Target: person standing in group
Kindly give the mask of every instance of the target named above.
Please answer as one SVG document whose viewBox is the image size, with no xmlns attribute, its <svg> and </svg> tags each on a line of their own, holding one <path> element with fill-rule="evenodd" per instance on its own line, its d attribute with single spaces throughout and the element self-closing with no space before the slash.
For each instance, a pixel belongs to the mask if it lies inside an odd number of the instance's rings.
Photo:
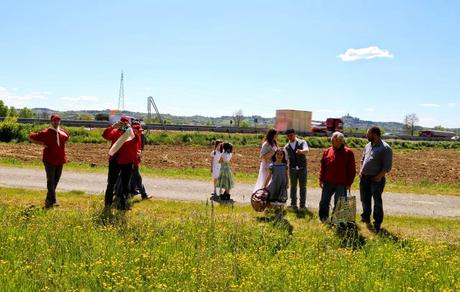
<svg viewBox="0 0 460 292">
<path fill-rule="evenodd" d="M 365 146 L 361 161 L 360 176 L 360 195 L 362 204 L 363 212 L 360 219 L 370 227 L 370 216 L 372 212 L 372 199 L 374 200 L 373 221 L 375 233 L 380 231 L 384 216 L 382 196 L 386 180 L 385 176 L 391 169 L 393 156 L 391 147 L 385 142 L 381 140 L 381 130 L 377 127 L 370 127 L 367 132 L 367 138 L 369 143 Z"/>
<path fill-rule="evenodd" d="M 122 116 L 119 121 L 105 129 L 102 135 L 104 139 L 112 142 L 111 146 L 109 150 L 109 161 L 107 187 L 105 194 L 105 206 L 106 208 L 110 207 L 113 201 L 114 187 L 120 174 L 122 183 L 121 189 L 121 193 L 116 195 L 119 196 L 120 202 L 119 209 L 124 210 L 129 209 L 127 202 L 129 183 L 130 178 L 134 162 L 137 158 L 140 140 L 139 136 L 136 136 L 133 131 L 130 124 L 130 118 L 126 116 Z"/>
<path fill-rule="evenodd" d="M 233 145 L 227 142 L 222 144 L 223 152 L 219 161 L 221 164 L 220 173 L 217 182 L 217 187 L 224 189 L 224 193 L 219 196 L 221 200 L 230 201 L 230 192 L 234 185 L 234 181 L 232 171 L 230 165 L 230 161 L 232 157 Z"/>
<path fill-rule="evenodd" d="M 49 208 L 54 206 L 58 206 L 56 198 L 56 189 L 62 173 L 63 165 L 67 160 L 65 150 L 65 144 L 69 138 L 68 132 L 60 128 L 61 119 L 58 114 L 53 114 L 51 117 L 51 127 L 48 128 L 39 132 L 32 132 L 29 136 L 30 141 L 37 144 L 44 145 L 42 162 L 43 161 L 45 168 L 47 180 L 47 195 L 45 201 L 45 208 Z"/>
<path fill-rule="evenodd" d="M 212 196 L 217 196 L 217 183 L 220 172 L 221 165 L 219 162 L 222 155 L 222 150 L 223 152 L 222 145 L 223 141 L 217 139 L 214 143 L 214 149 L 211 153 L 211 172 L 213 184 L 213 191 L 211 195 Z M 219 195 L 221 192 L 220 190 Z"/>
<path fill-rule="evenodd" d="M 144 150 L 146 139 L 143 133 L 143 130 L 138 120 L 132 121 L 132 126 L 135 136 L 136 134 L 137 140 L 141 143 L 138 143 L 139 148 L 138 149 L 136 158 L 134 162 L 130 180 L 129 185 L 130 194 L 131 193 L 135 195 L 140 193 L 143 200 L 152 198 L 146 192 L 144 184 L 143 186 L 142 178 L 140 172 L 140 166 L 142 154 Z"/>
<path fill-rule="evenodd" d="M 319 183 L 322 190 L 321 199 L 319 205 L 319 217 L 322 222 L 326 222 L 329 217 L 329 208 L 332 195 L 334 195 L 334 210 L 340 196 L 347 197 L 347 190 L 349 191 L 356 175 L 355 157 L 351 149 L 345 146 L 345 136 L 340 132 L 334 132 L 331 137 L 331 142 L 332 146 L 325 150 L 322 157 L 320 168 Z"/>
<path fill-rule="evenodd" d="M 269 173 L 269 167 L 272 158 L 277 148 L 277 143 L 276 139 L 278 135 L 277 131 L 273 129 L 269 129 L 264 137 L 264 141 L 261 147 L 260 154 L 259 153 L 260 164 L 258 178 L 255 186 L 253 190 L 253 194 L 254 193 L 259 190 L 264 188 L 265 181 Z"/>
<path fill-rule="evenodd" d="M 301 212 L 306 212 L 306 196 L 307 174 L 307 156 L 306 156 L 309 151 L 308 145 L 306 141 L 297 138 L 296 134 L 294 129 L 288 129 L 286 133 L 289 140 L 284 148 L 287 154 L 289 166 L 290 190 L 290 196 L 291 202 L 290 209 L 297 211 L 297 184 L 299 185 L 300 193 L 299 207 Z"/>
<path fill-rule="evenodd" d="M 268 202 L 285 204 L 287 199 L 288 177 L 288 169 L 285 151 L 280 148 L 275 151 L 275 154 L 272 158 L 272 162 L 269 166 L 269 173 L 264 184 L 264 188 L 268 190 L 269 194 Z"/>
</svg>

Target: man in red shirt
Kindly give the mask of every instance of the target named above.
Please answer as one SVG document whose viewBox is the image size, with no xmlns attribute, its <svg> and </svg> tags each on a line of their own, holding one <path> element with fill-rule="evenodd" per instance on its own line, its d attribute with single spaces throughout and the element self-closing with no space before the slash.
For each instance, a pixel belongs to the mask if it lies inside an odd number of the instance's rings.
<svg viewBox="0 0 460 292">
<path fill-rule="evenodd" d="M 136 161 L 134 163 L 132 172 L 130 180 L 129 192 L 135 195 L 140 193 L 142 199 L 149 199 L 152 197 L 147 194 L 144 186 L 142 182 L 142 179 L 139 168 L 141 161 L 142 152 L 143 152 L 146 141 L 146 139 L 143 133 L 143 130 L 140 124 L 139 120 L 134 120 L 132 123 L 132 127 L 136 136 L 139 136 L 139 147 Z"/>
<path fill-rule="evenodd" d="M 351 149 L 345 146 L 345 139 L 343 134 L 339 132 L 334 132 L 331 138 L 332 146 L 325 150 L 321 160 L 321 164 L 319 182 L 322 192 L 321 199 L 319 205 L 319 217 L 322 222 L 327 221 L 329 216 L 329 208 L 332 195 L 334 195 L 334 209 L 339 196 L 346 196 L 347 189 L 349 191 L 356 175 L 356 170 L 354 154 Z"/>
<path fill-rule="evenodd" d="M 110 207 L 113 201 L 114 187 L 120 174 L 122 184 L 121 189 L 121 193 L 116 195 L 120 198 L 120 202 L 119 209 L 124 210 L 130 209 L 127 204 L 128 188 L 130 178 L 134 162 L 136 161 L 140 142 L 140 137 L 134 134 L 130 124 L 130 118 L 126 116 L 122 116 L 119 121 L 105 129 L 102 135 L 105 139 L 112 142 L 109 152 L 109 163 L 107 187 L 105 194 L 105 206 Z"/>
<path fill-rule="evenodd" d="M 55 191 L 62 173 L 63 165 L 67 160 L 65 152 L 65 144 L 69 138 L 69 133 L 60 128 L 61 119 L 59 115 L 55 114 L 51 116 L 51 127 L 48 128 L 39 132 L 34 132 L 30 133 L 29 138 L 32 143 L 44 145 L 43 154 L 43 161 L 45 168 L 47 179 L 47 188 L 48 190 L 45 202 L 45 207 L 49 208 L 54 206 L 58 206 L 56 199 L 56 193 Z"/>
</svg>

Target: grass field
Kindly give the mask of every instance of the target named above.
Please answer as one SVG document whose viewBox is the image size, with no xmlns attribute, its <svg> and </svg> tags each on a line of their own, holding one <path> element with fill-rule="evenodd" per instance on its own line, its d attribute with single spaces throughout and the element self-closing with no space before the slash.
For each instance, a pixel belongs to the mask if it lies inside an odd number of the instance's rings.
<svg viewBox="0 0 460 292">
<path fill-rule="evenodd" d="M 380 235 L 374 235 L 362 226 L 357 234 L 344 235 L 319 223 L 316 217 L 299 218 L 289 212 L 285 221 L 256 220 L 262 215 L 251 210 L 249 206 L 218 206 L 202 203 L 185 203 L 152 200 L 133 203 L 133 209 L 127 213 L 102 211 L 102 196 L 90 196 L 80 192 L 58 193 L 61 207 L 49 210 L 36 207 L 42 204 L 44 193 L 40 191 L 0 188 L 0 288 L 7 291 L 52 290 L 84 290 L 88 291 L 109 290 L 227 290 L 261 291 L 314 290 L 391 291 L 400 290 L 459 291 L 460 284 L 460 220 L 435 219 L 387 216 L 384 223 L 385 231 Z"/>
</svg>

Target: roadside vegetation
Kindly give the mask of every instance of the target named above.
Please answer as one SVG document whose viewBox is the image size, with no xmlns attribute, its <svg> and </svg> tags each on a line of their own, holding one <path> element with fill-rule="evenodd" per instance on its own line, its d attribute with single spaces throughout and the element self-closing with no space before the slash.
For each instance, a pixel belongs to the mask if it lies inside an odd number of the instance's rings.
<svg viewBox="0 0 460 292">
<path fill-rule="evenodd" d="M 154 145 L 164 145 L 207 146 L 212 145 L 216 139 L 221 139 L 231 141 L 235 146 L 242 147 L 259 147 L 265 133 L 253 134 L 224 133 L 206 132 L 180 132 L 152 131 L 148 133 L 146 131 L 147 144 Z M 47 127 L 47 125 L 20 124 L 16 122 L 14 118 L 8 118 L 0 124 L 0 141 L 18 143 L 27 142 L 29 133 L 33 131 L 38 131 Z M 431 149 L 460 149 L 460 143 L 455 141 L 412 141 L 391 140 L 387 141 L 394 149 L 406 149 L 410 150 Z M 107 143 L 101 136 L 103 129 L 88 129 L 81 127 L 64 127 L 69 131 L 71 136 L 70 143 Z M 330 140 L 326 137 L 300 137 L 307 140 L 310 148 L 326 148 L 330 146 Z M 351 137 L 347 139 L 347 144 L 352 148 L 362 148 L 368 143 L 367 139 Z M 279 139 L 283 143 L 287 141 L 284 136 Z"/>
<path fill-rule="evenodd" d="M 204 203 L 189 203 L 151 200 L 134 203 L 132 210 L 126 213 L 116 212 L 102 212 L 103 198 L 78 192 L 58 193 L 61 207 L 50 210 L 42 210 L 43 191 L 0 188 L 0 242 L 0 288 L 9 291 L 40 290 L 174 290 L 279 291 L 295 290 L 386 291 L 405 290 L 455 291 L 460 289 L 460 220 L 386 216 L 384 230 L 380 235 L 371 234 L 363 225 L 356 233 L 344 233 L 320 224 L 316 217 L 299 218 L 290 212 L 284 220 L 262 220 L 262 215 L 243 205 L 221 206 Z"/>
</svg>

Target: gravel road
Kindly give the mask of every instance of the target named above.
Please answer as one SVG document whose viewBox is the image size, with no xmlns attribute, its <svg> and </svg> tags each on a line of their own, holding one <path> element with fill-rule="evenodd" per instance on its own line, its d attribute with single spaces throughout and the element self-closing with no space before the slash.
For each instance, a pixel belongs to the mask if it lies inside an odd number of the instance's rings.
<svg viewBox="0 0 460 292">
<path fill-rule="evenodd" d="M 384 209 L 387 214 L 438 217 L 449 217 L 460 218 L 460 196 L 393 193 L 385 192 L 383 196 Z M 211 189 L 210 183 L 201 181 L 173 179 L 154 177 L 143 177 L 144 184 L 148 192 L 158 199 L 162 199 L 182 201 L 206 201 L 209 197 Z M 46 175 L 44 169 L 13 168 L 7 167 L 0 167 L 0 186 L 46 189 Z M 65 171 L 65 167 L 57 191 L 66 191 L 77 190 L 95 194 L 103 194 L 106 183 L 106 174 L 104 174 Z M 253 185 L 236 183 L 236 187 L 232 192 L 232 198 L 239 203 L 249 203 Z M 307 207 L 318 208 L 321 190 L 317 188 L 307 188 Z M 358 190 L 351 193 L 357 196 L 358 212 L 361 212 Z"/>
</svg>

